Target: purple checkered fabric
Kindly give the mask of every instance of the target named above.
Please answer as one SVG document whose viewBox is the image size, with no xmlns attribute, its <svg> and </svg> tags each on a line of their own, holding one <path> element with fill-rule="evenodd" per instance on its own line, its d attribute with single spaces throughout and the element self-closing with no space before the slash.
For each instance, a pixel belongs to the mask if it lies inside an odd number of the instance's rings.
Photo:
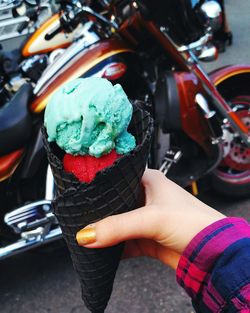
<svg viewBox="0 0 250 313">
<path fill-rule="evenodd" d="M 186 291 L 191 298 L 196 312 L 208 313 L 221 312 L 230 313 L 239 312 L 243 313 L 250 312 L 250 226 L 246 220 L 232 217 L 223 219 L 209 226 L 202 231 L 193 239 L 185 250 L 180 259 L 176 273 L 177 277 L 177 281 Z"/>
</svg>

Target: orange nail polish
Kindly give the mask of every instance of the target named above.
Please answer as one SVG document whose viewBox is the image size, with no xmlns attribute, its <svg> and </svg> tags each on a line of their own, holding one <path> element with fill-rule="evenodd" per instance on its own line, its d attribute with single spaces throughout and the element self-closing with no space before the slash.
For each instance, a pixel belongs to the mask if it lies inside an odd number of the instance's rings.
<svg viewBox="0 0 250 313">
<path fill-rule="evenodd" d="M 83 245 L 82 246 L 90 244 L 95 242 L 96 240 L 96 235 L 95 226 L 94 224 L 90 224 L 81 230 L 76 234 L 76 239 L 79 245 Z"/>
</svg>

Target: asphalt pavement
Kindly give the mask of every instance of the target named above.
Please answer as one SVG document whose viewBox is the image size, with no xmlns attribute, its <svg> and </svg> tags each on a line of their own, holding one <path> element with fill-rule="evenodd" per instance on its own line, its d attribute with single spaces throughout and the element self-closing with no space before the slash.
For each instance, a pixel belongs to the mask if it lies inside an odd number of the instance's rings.
<svg viewBox="0 0 250 313">
<path fill-rule="evenodd" d="M 0 265 L 0 313 L 88 313 L 81 299 L 78 280 L 73 270 L 68 253 L 62 242 L 45 249 L 40 249 L 2 261 Z M 175 281 L 175 273 L 157 261 L 146 258 L 140 258 L 132 260 L 122 261 L 116 277 L 113 293 L 106 313 L 165 313 L 169 312 L 184 313 L 194 312 L 189 299 Z M 227 49 L 225 53 L 220 55 L 219 60 L 206 66 L 208 70 L 228 64 L 239 63 L 250 63 L 250 40 L 249 36 L 250 22 L 249 16 L 250 0 L 226 0 L 229 21 L 234 33 L 233 46 Z M 214 195 L 211 190 L 201 197 L 205 202 L 231 216 L 242 216 L 250 220 L 250 200 L 238 201 L 233 201 Z"/>
</svg>

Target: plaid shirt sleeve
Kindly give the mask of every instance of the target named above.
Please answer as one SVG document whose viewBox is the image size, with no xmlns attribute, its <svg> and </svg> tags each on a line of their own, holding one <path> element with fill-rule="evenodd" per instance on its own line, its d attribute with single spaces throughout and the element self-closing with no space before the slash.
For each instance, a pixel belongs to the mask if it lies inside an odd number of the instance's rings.
<svg viewBox="0 0 250 313">
<path fill-rule="evenodd" d="M 186 291 L 191 298 L 196 312 L 206 313 L 223 312 L 231 313 L 238 312 L 245 313 L 250 312 L 250 226 L 246 220 L 239 218 L 225 218 L 209 226 L 202 231 L 193 239 L 185 250 L 180 259 L 176 273 L 177 277 L 177 281 Z"/>
</svg>

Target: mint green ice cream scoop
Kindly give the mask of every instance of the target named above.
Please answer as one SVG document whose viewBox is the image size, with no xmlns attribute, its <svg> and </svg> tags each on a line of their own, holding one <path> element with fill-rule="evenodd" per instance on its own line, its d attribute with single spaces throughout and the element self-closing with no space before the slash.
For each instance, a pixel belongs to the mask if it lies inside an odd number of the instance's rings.
<svg viewBox="0 0 250 313">
<path fill-rule="evenodd" d="M 72 81 L 66 84 L 57 91 L 51 98 L 46 107 L 44 122 L 47 132 L 49 142 L 54 141 L 67 153 L 75 155 L 83 155 L 87 154 L 98 157 L 108 153 L 115 148 L 118 154 L 124 154 L 134 149 L 136 144 L 134 136 L 127 132 L 127 128 L 131 120 L 133 108 L 120 84 L 114 86 L 107 80 L 102 78 L 92 77 L 90 78 L 80 78 Z"/>
</svg>

